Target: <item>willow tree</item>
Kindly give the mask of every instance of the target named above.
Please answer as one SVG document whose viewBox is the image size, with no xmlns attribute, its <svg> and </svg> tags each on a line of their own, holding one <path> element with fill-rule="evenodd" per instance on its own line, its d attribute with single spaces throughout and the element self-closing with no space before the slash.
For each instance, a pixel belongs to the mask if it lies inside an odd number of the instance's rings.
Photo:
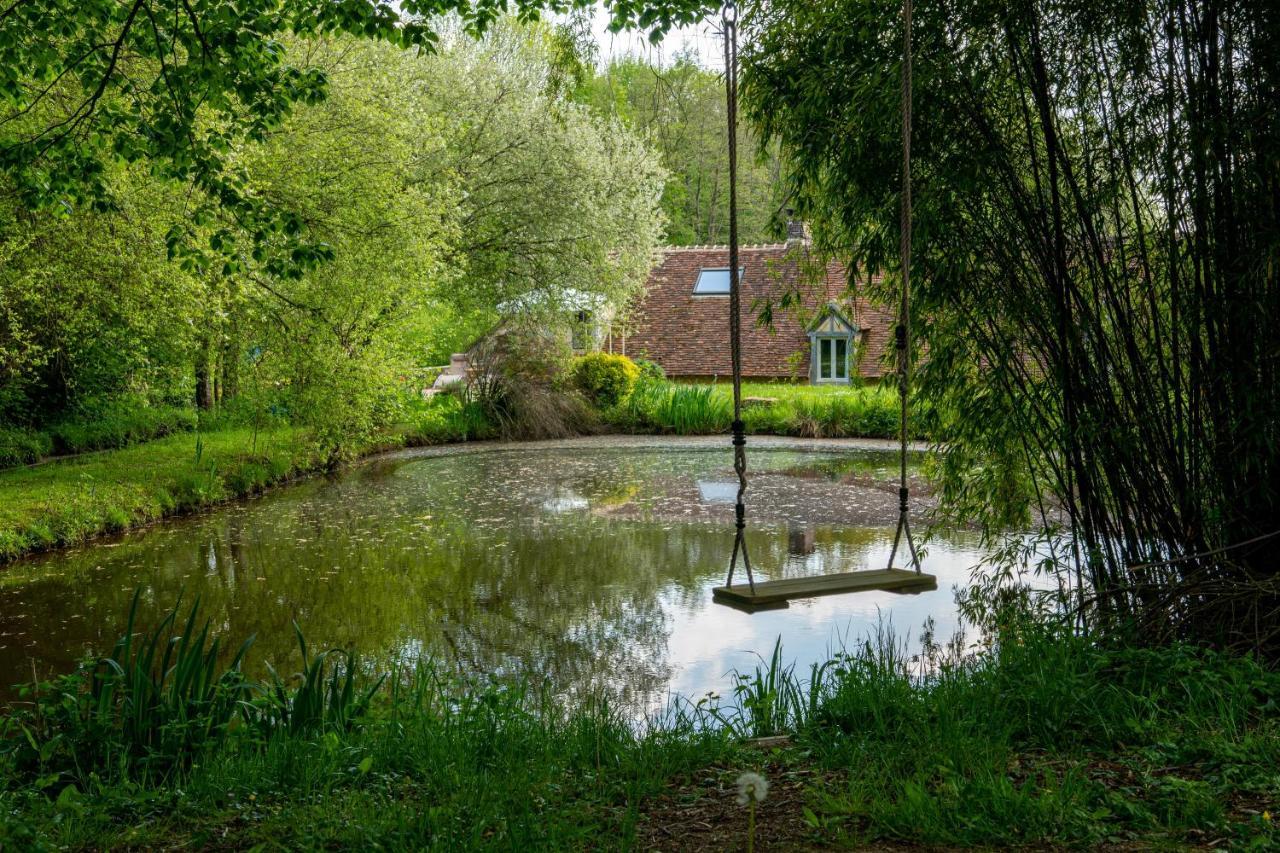
<svg viewBox="0 0 1280 853">
<path fill-rule="evenodd" d="M 1274 9 L 1244 2 L 992 3 L 981 0 L 924 0 L 915 7 L 916 65 L 914 159 L 919 304 L 916 333 L 927 348 L 920 389 L 947 444 L 946 483 L 950 505 L 964 516 L 1006 521 L 1012 462 L 1032 474 L 1029 493 L 1046 522 L 1063 515 L 1070 548 L 1059 563 L 1078 573 L 1084 609 L 1103 622 L 1133 621 L 1164 634 L 1274 645 L 1280 640 L 1280 345 L 1274 322 L 1280 314 L 1280 122 L 1280 19 Z M 895 270 L 899 195 L 901 8 L 898 0 L 822 3 L 776 0 L 753 8 L 743 79 L 749 114 L 766 133 L 777 135 L 794 166 L 793 178 L 827 245 L 863 270 Z M 879 295 L 890 297 L 896 284 L 891 274 Z"/>
</svg>

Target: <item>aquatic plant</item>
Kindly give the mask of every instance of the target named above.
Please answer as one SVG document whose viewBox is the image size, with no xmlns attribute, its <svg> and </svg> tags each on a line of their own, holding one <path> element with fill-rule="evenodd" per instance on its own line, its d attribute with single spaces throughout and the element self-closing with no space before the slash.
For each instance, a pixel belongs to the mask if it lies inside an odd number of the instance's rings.
<svg viewBox="0 0 1280 853">
<path fill-rule="evenodd" d="M 741 737 L 766 737 L 797 731 L 814 718 L 822 701 L 829 670 L 839 662 L 837 658 L 811 665 L 808 680 L 796 675 L 794 663 L 784 663 L 781 635 L 779 636 L 768 659 L 761 658 L 761 663 L 750 673 L 734 671 L 733 705 L 728 709 L 712 708 L 716 720 Z"/>
<path fill-rule="evenodd" d="M 727 431 L 731 421 L 731 402 L 710 385 L 690 385 L 643 379 L 636 386 L 624 407 L 629 422 L 637 427 L 682 435 L 709 434 Z"/>
<path fill-rule="evenodd" d="M 158 772 L 189 762 L 205 748 L 221 740 L 252 689 L 240 668 L 254 637 L 245 640 L 227 664 L 220 664 L 221 640 L 211 636 L 209 620 L 196 630 L 200 604 L 196 599 L 180 626 L 178 604 L 148 633 L 135 632 L 141 589 L 131 601 L 126 629 L 108 656 L 87 662 L 76 672 L 44 685 L 30 685 L 24 692 L 34 701 L 35 713 L 9 718 L 6 725 L 17 725 L 30 751 L 19 749 L 15 757 L 19 766 L 37 766 L 45 773 L 59 774 L 88 767 L 111 768 L 139 767 Z"/>
<path fill-rule="evenodd" d="M 271 679 L 270 687 L 259 700 L 244 706 L 246 718 L 266 737 L 279 733 L 295 736 L 348 730 L 368 711 L 371 701 L 387 677 L 384 673 L 362 690 L 357 687 L 358 669 L 357 658 L 353 650 L 331 649 L 313 657 L 309 656 L 306 641 L 301 629 L 295 621 L 293 625 L 301 656 L 302 668 L 291 680 L 297 680 L 297 687 L 292 690 L 271 665 L 267 664 Z M 330 667 L 331 659 L 338 662 Z"/>
</svg>

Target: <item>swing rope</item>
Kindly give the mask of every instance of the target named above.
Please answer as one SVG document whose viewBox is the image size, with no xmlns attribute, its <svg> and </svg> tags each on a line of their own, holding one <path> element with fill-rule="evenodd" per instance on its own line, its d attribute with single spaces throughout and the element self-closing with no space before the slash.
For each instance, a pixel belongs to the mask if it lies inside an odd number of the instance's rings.
<svg viewBox="0 0 1280 853">
<path fill-rule="evenodd" d="M 723 16 L 725 39 L 725 69 L 728 135 L 728 171 L 729 193 L 728 203 L 729 249 L 729 312 L 733 401 L 732 441 L 734 453 L 734 469 L 738 478 L 735 508 L 736 532 L 726 585 L 731 587 L 740 554 L 751 591 L 756 591 L 745 535 L 745 509 L 744 498 L 748 483 L 746 474 L 745 427 L 742 418 L 741 389 L 741 339 L 739 254 L 737 212 L 737 13 L 733 0 L 725 4 Z"/>
<path fill-rule="evenodd" d="M 900 411 L 899 436 L 899 517 L 887 568 L 891 570 L 904 538 L 911 565 L 917 574 L 922 573 L 921 563 L 910 525 L 908 472 L 910 357 L 909 335 L 912 234 L 911 153 L 912 109 L 912 0 L 903 0 L 902 135 L 902 194 L 900 216 L 900 249 L 902 268 L 902 283 L 895 337 Z M 750 589 L 755 594 L 754 579 L 745 537 L 746 443 L 741 403 L 741 342 L 739 256 L 737 217 L 737 13 L 733 0 L 728 0 L 724 6 L 725 69 L 728 137 L 729 223 L 730 334 L 733 399 L 732 443 L 734 450 L 734 468 L 738 478 L 735 512 L 736 533 L 726 584 L 731 587 L 740 554 L 746 572 Z"/>
<path fill-rule="evenodd" d="M 898 320 L 895 333 L 900 410 L 899 438 L 900 446 L 899 517 L 887 568 L 892 569 L 901 541 L 905 537 L 911 565 L 917 573 L 921 573 L 921 564 L 910 526 L 907 459 L 909 442 L 908 419 L 909 408 L 910 360 L 909 344 L 912 231 L 911 137 L 912 125 L 912 0 L 903 0 L 902 126 L 902 193 L 900 215 L 900 246 L 902 278 Z"/>
</svg>

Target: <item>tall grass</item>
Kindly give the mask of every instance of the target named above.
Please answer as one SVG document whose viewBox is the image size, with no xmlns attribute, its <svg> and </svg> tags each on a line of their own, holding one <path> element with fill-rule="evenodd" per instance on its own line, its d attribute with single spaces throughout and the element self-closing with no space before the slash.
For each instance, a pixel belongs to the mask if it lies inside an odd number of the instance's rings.
<svg viewBox="0 0 1280 853">
<path fill-rule="evenodd" d="M 246 717 L 264 738 L 278 732 L 293 736 L 314 735 L 329 731 L 349 731 L 368 711 L 372 700 L 387 677 L 383 674 L 364 687 L 357 684 L 360 675 L 354 650 L 331 649 L 313 657 L 308 654 L 307 643 L 296 621 L 293 626 L 300 650 L 302 669 L 289 680 L 283 678 L 268 664 L 271 681 L 258 702 L 242 705 Z M 291 687 L 289 681 L 296 681 L 297 687 Z"/>
<path fill-rule="evenodd" d="M 209 745 L 220 741 L 252 691 L 240 668 L 253 637 L 246 639 L 228 662 L 223 662 L 220 640 L 211 636 L 207 619 L 198 629 L 199 601 L 194 603 L 181 623 L 177 605 L 149 634 L 135 631 L 140 592 L 134 595 L 124 633 L 107 656 L 87 663 L 80 671 L 47 684 L 29 686 L 23 691 L 32 701 L 32 712 L 13 715 L 5 719 L 2 732 L 10 739 L 8 754 L 17 767 L 35 769 L 45 778 L 135 770 L 164 772 L 181 763 L 190 761 Z"/>
<path fill-rule="evenodd" d="M 786 661 L 780 640 L 753 671 L 740 674 L 729 706 L 679 705 L 659 721 L 642 723 L 590 693 L 567 704 L 525 682 L 500 682 L 420 660 L 394 668 L 385 680 L 369 675 L 349 651 L 310 655 L 298 631 L 302 668 L 294 677 L 252 684 L 240 674 L 242 654 L 222 666 L 192 607 L 178 632 L 176 610 L 154 631 L 122 638 L 107 664 L 45 686 L 0 725 L 0 814 L 0 843 L 14 847 L 200 846 L 211 837 L 230 847 L 294 847 L 584 849 L 610 838 L 622 849 L 632 845 L 645 802 L 708 767 L 742 768 L 759 762 L 734 742 L 740 737 L 789 732 L 797 748 L 771 758 L 809 782 L 804 811 L 814 846 L 890 841 L 949 846 L 1185 844 L 1216 837 L 1244 849 L 1268 849 L 1280 838 L 1262 814 L 1280 795 L 1274 769 L 1280 765 L 1280 675 L 1257 661 L 1189 647 L 1138 650 L 1077 635 L 1064 625 L 1009 620 L 986 646 L 937 645 L 927 635 L 918 654 L 886 629 L 803 673 Z M 109 691 L 86 680 L 99 675 L 112 683 Z M 90 736 L 114 746 L 89 748 Z"/>
<path fill-rule="evenodd" d="M 886 629 L 801 676 L 782 656 L 780 645 L 751 672 L 736 674 L 735 702 L 714 715 L 743 737 L 789 733 L 826 769 L 845 774 L 846 783 L 825 793 L 827 814 L 810 814 L 814 824 L 861 842 L 905 839 L 924 844 L 962 845 L 1091 844 L 1144 837 L 1193 841 L 1207 832 L 1263 850 L 1280 839 L 1272 824 L 1251 813 L 1233 813 L 1239 802 L 1277 803 L 1280 793 L 1274 769 L 1280 762 L 1280 674 L 1256 660 L 1185 646 L 1140 649 L 1078 635 L 1065 624 L 1014 620 L 984 649 L 966 649 L 960 640 L 941 647 L 926 633 L 921 652 L 911 654 L 905 641 Z"/>
<path fill-rule="evenodd" d="M 899 413 L 897 398 L 891 389 L 878 386 L 839 388 L 779 384 L 769 385 L 744 385 L 744 396 L 759 398 L 743 409 L 743 419 L 748 433 L 823 438 L 846 437 L 892 438 L 897 434 Z M 614 411 L 614 424 L 625 429 L 654 431 L 684 435 L 728 432 L 732 418 L 732 390 L 729 384 L 691 385 L 646 378 L 639 382 L 629 398 Z"/>
<path fill-rule="evenodd" d="M 709 385 L 687 385 L 642 378 L 625 402 L 624 409 L 629 422 L 637 428 L 644 428 L 680 435 L 711 434 L 724 432 L 729 429 L 732 419 L 731 402 Z"/>
</svg>

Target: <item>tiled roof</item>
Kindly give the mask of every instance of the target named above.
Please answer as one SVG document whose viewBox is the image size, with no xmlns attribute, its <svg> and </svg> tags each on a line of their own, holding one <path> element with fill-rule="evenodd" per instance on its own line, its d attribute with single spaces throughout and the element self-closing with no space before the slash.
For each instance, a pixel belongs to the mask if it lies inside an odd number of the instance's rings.
<svg viewBox="0 0 1280 853">
<path fill-rule="evenodd" d="M 739 247 L 740 265 L 744 269 L 741 286 L 743 376 L 760 379 L 803 379 L 808 376 L 809 342 L 806 328 L 793 310 L 782 310 L 775 304 L 785 289 L 798 289 L 805 306 L 806 322 L 817 317 L 820 307 L 834 301 L 846 317 L 860 328 L 857 371 L 863 378 L 877 378 L 885 373 L 883 354 L 892 341 L 893 312 L 849 295 L 844 267 L 832 261 L 817 275 L 818 281 L 800 283 L 803 245 L 768 244 Z M 694 285 L 700 269 L 728 267 L 728 249 L 724 246 L 669 247 L 648 278 L 647 289 L 637 309 L 627 343 L 627 354 L 651 359 L 661 365 L 670 376 L 728 376 L 731 371 L 727 296 L 694 296 Z M 757 302 L 773 299 L 773 330 L 757 325 Z"/>
</svg>

